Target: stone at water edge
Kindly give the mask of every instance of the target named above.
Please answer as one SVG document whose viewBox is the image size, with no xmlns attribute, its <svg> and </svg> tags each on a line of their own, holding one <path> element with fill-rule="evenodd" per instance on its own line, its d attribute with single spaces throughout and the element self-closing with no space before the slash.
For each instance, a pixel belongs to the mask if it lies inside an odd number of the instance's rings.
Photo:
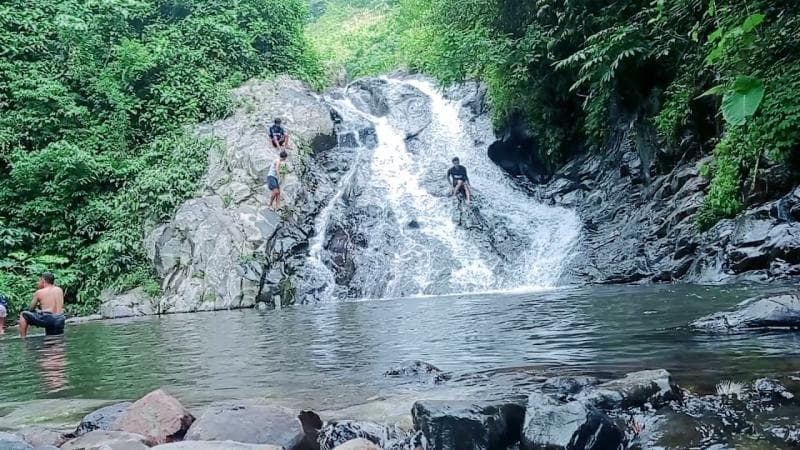
<svg viewBox="0 0 800 450">
<path fill-rule="evenodd" d="M 75 432 L 75 436 L 79 436 L 91 431 L 98 430 L 109 430 L 117 419 L 133 404 L 130 402 L 122 402 L 98 409 L 88 414 L 82 419 Z"/>
<path fill-rule="evenodd" d="M 112 430 L 129 432 L 143 435 L 154 443 L 158 444 L 182 439 L 192 423 L 194 418 L 183 406 L 179 401 L 162 390 L 159 389 L 148 394 L 131 405 L 113 424 Z"/>
<path fill-rule="evenodd" d="M 252 402 L 219 402 L 211 405 L 207 408 L 201 417 L 192 424 L 185 436 L 185 440 L 206 441 L 234 441 L 253 444 L 270 444 L 279 446 L 289 449 L 299 448 L 305 439 L 301 423 L 293 413 L 283 408 Z"/>
<path fill-rule="evenodd" d="M 430 448 L 436 450 L 468 450 L 505 449 L 519 441 L 525 414 L 524 402 L 520 404 L 510 402 L 478 403 L 467 401 L 437 401 L 426 400 L 416 402 L 411 410 L 415 429 L 421 430 L 429 442 Z"/>
<path fill-rule="evenodd" d="M 58 431 L 38 426 L 31 426 L 19 430 L 14 433 L 28 443 L 36 447 L 45 446 L 53 446 L 57 447 L 65 442 L 66 439 L 63 433 Z"/>
<path fill-rule="evenodd" d="M 609 409 L 636 407 L 640 407 L 648 403 L 658 406 L 667 402 L 681 398 L 681 391 L 672 383 L 671 374 L 662 368 L 657 370 L 648 370 L 630 373 L 623 378 L 607 382 L 599 385 L 595 389 L 585 390 L 576 397 L 598 408 Z"/>
<path fill-rule="evenodd" d="M 437 367 L 429 363 L 418 360 L 405 361 L 395 366 L 384 372 L 384 376 L 391 377 L 417 378 L 423 381 L 430 382 L 437 384 L 444 382 L 451 379 L 451 375 L 443 371 Z"/>
<path fill-rule="evenodd" d="M 16 435 L 9 433 L 4 432 L 0 432 L 0 449 L 5 450 L 34 450 L 34 447 L 26 442 L 20 437 Z"/>
<path fill-rule="evenodd" d="M 153 449 L 164 450 L 285 450 L 281 447 L 272 445 L 256 444 L 250 444 L 232 441 L 184 441 L 160 445 L 153 447 Z"/>
<path fill-rule="evenodd" d="M 542 386 L 542 389 L 549 392 L 551 391 L 557 393 L 567 395 L 576 394 L 590 387 L 598 384 L 599 382 L 597 378 L 590 376 L 557 376 L 545 380 Z"/>
<path fill-rule="evenodd" d="M 343 420 L 326 423 L 317 433 L 317 440 L 320 450 L 331 450 L 351 440 L 362 438 L 366 439 L 387 450 L 423 449 L 427 448 L 424 436 L 421 432 L 410 433 L 397 427 L 362 421 Z"/>
<path fill-rule="evenodd" d="M 368 440 L 367 439 L 359 438 L 344 443 L 336 447 L 334 450 L 383 450 L 382 448 Z"/>
<path fill-rule="evenodd" d="M 775 328 L 800 328 L 800 296 L 792 294 L 750 299 L 738 305 L 737 310 L 712 314 L 691 322 L 690 327 L 696 330 L 711 332 L 720 332 Z"/>
<path fill-rule="evenodd" d="M 529 398 L 520 445 L 520 450 L 616 450 L 622 446 L 624 439 L 624 433 L 606 415 L 592 407 L 579 401 L 563 403 L 543 393 L 532 393 Z"/>
<path fill-rule="evenodd" d="M 151 443 L 148 438 L 139 434 L 117 431 L 95 430 L 67 442 L 61 446 L 61 450 L 99 450 L 102 448 L 104 450 L 144 450 L 150 448 L 147 444 Z"/>
</svg>

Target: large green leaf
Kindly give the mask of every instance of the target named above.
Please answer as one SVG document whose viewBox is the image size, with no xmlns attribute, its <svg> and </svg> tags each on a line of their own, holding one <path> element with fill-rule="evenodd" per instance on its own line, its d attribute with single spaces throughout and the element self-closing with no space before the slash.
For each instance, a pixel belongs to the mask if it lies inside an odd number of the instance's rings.
<svg viewBox="0 0 800 450">
<path fill-rule="evenodd" d="M 741 26 L 742 30 L 746 33 L 749 33 L 761 24 L 765 18 L 765 14 L 754 14 L 747 17 Z"/>
<path fill-rule="evenodd" d="M 762 81 L 756 78 L 748 76 L 739 76 L 734 82 L 730 89 L 723 95 L 722 108 L 723 116 L 730 125 L 737 126 L 743 124 L 747 119 L 755 114 L 763 98 L 765 89 Z"/>
</svg>

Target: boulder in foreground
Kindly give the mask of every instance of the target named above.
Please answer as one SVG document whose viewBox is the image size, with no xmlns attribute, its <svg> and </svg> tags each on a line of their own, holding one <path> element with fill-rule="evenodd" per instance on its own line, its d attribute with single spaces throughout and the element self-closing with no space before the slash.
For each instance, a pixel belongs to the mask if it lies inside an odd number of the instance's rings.
<svg viewBox="0 0 800 450">
<path fill-rule="evenodd" d="M 185 440 L 208 441 L 234 441 L 253 444 L 270 444 L 290 449 L 294 447 L 305 438 L 300 422 L 295 415 L 283 408 L 250 402 L 223 402 L 210 405 L 199 419 L 192 424 L 185 436 Z"/>
<path fill-rule="evenodd" d="M 69 441 L 62 445 L 61 450 L 144 450 L 148 448 L 148 439 L 144 436 L 132 433 L 116 431 L 95 430 Z"/>
<path fill-rule="evenodd" d="M 148 394 L 131 405 L 115 422 L 112 427 L 113 430 L 139 434 L 156 444 L 166 443 L 182 439 L 195 419 L 183 406 L 178 400 L 159 389 Z"/>
<path fill-rule="evenodd" d="M 32 450 L 35 448 L 27 443 L 20 437 L 16 435 L 9 433 L 4 432 L 0 432 L 0 449 L 7 450 Z"/>
<path fill-rule="evenodd" d="M 648 370 L 630 373 L 623 378 L 614 380 L 601 384 L 594 389 L 583 392 L 577 397 L 596 407 L 609 410 L 618 408 L 641 407 L 648 403 L 657 407 L 672 400 L 678 400 L 681 396 L 680 390 L 672 382 L 671 374 L 662 368 L 657 370 Z"/>
<path fill-rule="evenodd" d="M 122 402 L 98 409 L 88 414 L 82 419 L 75 432 L 76 437 L 95 430 L 110 430 L 115 421 L 131 406 L 132 402 Z"/>
<path fill-rule="evenodd" d="M 466 401 L 418 401 L 413 405 L 412 414 L 415 428 L 422 431 L 427 438 L 431 449 L 440 450 L 462 450 L 505 449 L 519 441 L 526 408 L 521 404 L 499 402 L 483 404 Z"/>
<path fill-rule="evenodd" d="M 282 447 L 272 445 L 254 444 L 250 444 L 232 441 L 183 441 L 160 445 L 152 448 L 160 450 L 282 450 Z"/>
</svg>

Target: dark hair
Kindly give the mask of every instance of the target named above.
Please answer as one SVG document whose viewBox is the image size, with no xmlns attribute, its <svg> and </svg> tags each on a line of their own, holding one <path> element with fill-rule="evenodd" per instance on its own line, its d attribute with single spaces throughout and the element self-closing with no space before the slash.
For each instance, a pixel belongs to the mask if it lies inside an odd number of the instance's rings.
<svg viewBox="0 0 800 450">
<path fill-rule="evenodd" d="M 458 162 L 460 161 L 458 157 L 453 157 L 452 160 L 453 163 Z"/>
<path fill-rule="evenodd" d="M 45 272 L 41 274 L 41 279 L 45 281 L 46 283 L 50 284 L 54 284 L 55 282 L 55 277 L 53 273 L 49 272 Z"/>
<path fill-rule="evenodd" d="M 285 151 L 281 151 L 279 155 L 280 158 L 283 159 L 287 158 L 288 157 L 288 153 Z"/>
<path fill-rule="evenodd" d="M 275 124 L 281 124 L 282 122 L 280 118 L 275 118 L 274 121 Z"/>
</svg>

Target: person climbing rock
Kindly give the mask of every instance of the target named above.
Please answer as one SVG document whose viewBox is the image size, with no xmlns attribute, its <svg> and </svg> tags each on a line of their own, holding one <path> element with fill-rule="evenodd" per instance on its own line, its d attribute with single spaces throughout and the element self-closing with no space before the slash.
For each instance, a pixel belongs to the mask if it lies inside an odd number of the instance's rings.
<svg viewBox="0 0 800 450">
<path fill-rule="evenodd" d="M 41 275 L 37 285 L 37 290 L 34 295 L 31 305 L 28 311 L 23 311 L 20 316 L 19 323 L 20 336 L 24 338 L 27 334 L 28 328 L 31 325 L 44 328 L 47 335 L 59 335 L 64 333 L 65 317 L 63 313 L 64 295 L 63 290 L 59 287 L 55 285 L 55 277 L 51 272 L 46 272 Z"/>
<path fill-rule="evenodd" d="M 272 209 L 277 211 L 280 207 L 280 180 L 282 173 L 281 169 L 288 156 L 287 151 L 283 150 L 279 153 L 279 158 L 276 159 L 270 164 L 267 179 L 268 187 L 271 192 L 270 200 L 268 206 Z"/>
<path fill-rule="evenodd" d="M 460 164 L 460 160 L 457 156 L 452 159 L 453 166 L 447 171 L 447 176 L 452 185 L 451 195 L 455 195 L 459 193 L 459 191 L 463 191 L 465 195 L 467 204 L 471 204 L 471 188 L 466 168 Z"/>
<path fill-rule="evenodd" d="M 0 335 L 5 334 L 5 321 L 7 316 L 8 310 L 8 305 L 9 301 L 7 297 L 0 293 Z"/>
<path fill-rule="evenodd" d="M 287 132 L 283 126 L 280 118 L 275 118 L 274 123 L 269 129 L 269 136 L 272 143 L 273 147 L 282 149 L 286 149 L 289 143 L 289 136 Z"/>
</svg>

